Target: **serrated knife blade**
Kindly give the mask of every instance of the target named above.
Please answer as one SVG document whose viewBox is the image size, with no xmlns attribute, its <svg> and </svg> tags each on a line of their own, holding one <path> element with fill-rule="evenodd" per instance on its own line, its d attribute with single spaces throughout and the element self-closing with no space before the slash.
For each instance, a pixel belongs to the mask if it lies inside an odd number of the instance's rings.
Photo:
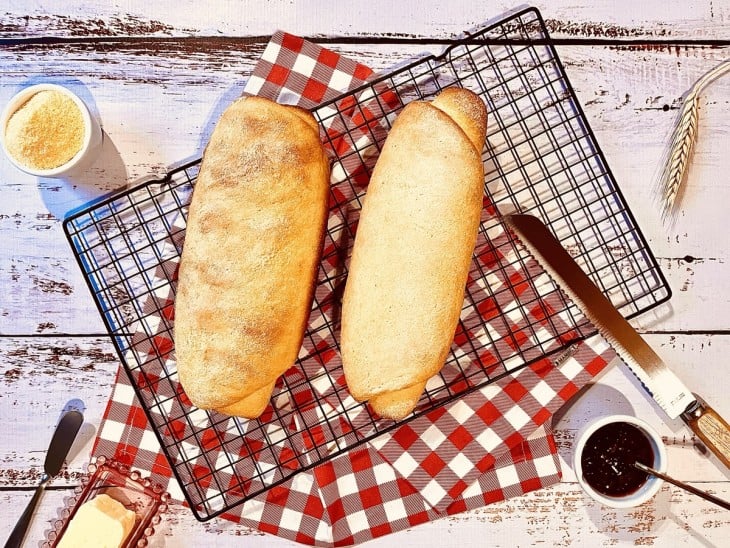
<svg viewBox="0 0 730 548">
<path fill-rule="evenodd" d="M 505 216 L 505 222 L 531 254 L 560 287 L 583 312 L 591 322 L 613 347 L 657 403 L 672 420 L 681 417 L 726 466 L 730 469 L 730 426 L 703 401 L 693 394 L 603 294 L 541 221 L 532 215 L 514 214 Z"/>
</svg>

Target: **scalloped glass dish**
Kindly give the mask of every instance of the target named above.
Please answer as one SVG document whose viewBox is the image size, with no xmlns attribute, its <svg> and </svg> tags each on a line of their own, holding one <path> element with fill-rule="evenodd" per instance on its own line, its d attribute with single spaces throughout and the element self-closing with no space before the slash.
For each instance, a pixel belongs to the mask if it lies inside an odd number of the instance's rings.
<svg viewBox="0 0 730 548">
<path fill-rule="evenodd" d="M 42 543 L 42 548 L 51 548 L 57 546 L 71 521 L 81 505 L 99 495 L 105 494 L 118 501 L 136 514 L 134 526 L 122 545 L 122 548 L 141 547 L 147 546 L 149 539 L 155 532 L 155 528 L 161 521 L 161 517 L 168 509 L 169 494 L 159 485 L 148 478 L 143 478 L 139 472 L 131 470 L 124 465 L 102 456 L 97 458 L 95 462 L 88 465 L 88 472 L 76 488 L 73 496 L 67 500 L 51 530 L 46 533 L 46 540 Z"/>
</svg>

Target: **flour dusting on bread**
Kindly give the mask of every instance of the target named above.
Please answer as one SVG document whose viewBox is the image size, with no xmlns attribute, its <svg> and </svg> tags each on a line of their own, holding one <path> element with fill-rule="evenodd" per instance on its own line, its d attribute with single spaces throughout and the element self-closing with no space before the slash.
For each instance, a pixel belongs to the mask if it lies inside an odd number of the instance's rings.
<svg viewBox="0 0 730 548">
<path fill-rule="evenodd" d="M 358 401 L 369 400 L 374 410 L 382 416 L 395 419 L 403 418 L 412 411 L 428 379 L 439 372 L 445 361 L 454 336 L 464 298 L 464 291 L 482 210 L 484 177 L 481 154 L 486 132 L 486 108 L 480 98 L 468 90 L 454 88 L 443 91 L 432 103 L 419 101 L 408 104 L 395 121 L 374 169 L 363 204 L 343 299 L 341 343 L 343 366 L 349 390 Z"/>
<path fill-rule="evenodd" d="M 311 306 L 326 219 L 329 184 L 329 163 L 313 116 L 304 110 L 256 97 L 237 99 L 222 115 L 206 148 L 188 214 L 175 306 L 175 344 L 179 378 L 186 393 L 194 405 L 250 418 L 260 415 L 268 402 L 277 378 L 293 364 L 299 352 Z"/>
</svg>

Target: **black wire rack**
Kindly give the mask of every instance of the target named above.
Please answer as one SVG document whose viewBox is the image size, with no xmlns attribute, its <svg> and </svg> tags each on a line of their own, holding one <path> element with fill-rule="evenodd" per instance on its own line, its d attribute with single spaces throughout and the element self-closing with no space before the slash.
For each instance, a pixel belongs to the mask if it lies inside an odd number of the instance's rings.
<svg viewBox="0 0 730 548">
<path fill-rule="evenodd" d="M 64 223 L 66 233 L 123 364 L 191 509 L 199 520 L 210 519 L 316 465 L 547 356 L 553 356 L 596 331 L 506 232 L 500 216 L 518 210 L 540 217 L 627 318 L 648 310 L 670 298 L 670 290 L 610 171 L 562 67 L 538 11 L 528 8 L 450 45 L 442 54 L 420 59 L 317 108 L 314 114 L 321 126 L 323 139 L 333 158 L 330 213 L 312 311 L 298 362 L 278 380 L 270 405 L 258 420 L 244 420 L 198 409 L 190 404 L 177 380 L 173 334 L 177 268 L 185 234 L 185 218 L 200 163 L 196 161 L 171 171 L 164 179 L 150 181 L 110 197 L 68 217 Z M 414 414 L 400 423 L 382 419 L 351 397 L 344 382 L 338 348 L 340 302 L 360 208 L 371 170 L 393 120 L 409 100 L 428 99 L 448 86 L 463 86 L 479 94 L 489 108 L 487 143 L 483 155 L 486 176 L 483 215 L 461 317 L 450 354 L 441 374 L 430 380 Z"/>
</svg>

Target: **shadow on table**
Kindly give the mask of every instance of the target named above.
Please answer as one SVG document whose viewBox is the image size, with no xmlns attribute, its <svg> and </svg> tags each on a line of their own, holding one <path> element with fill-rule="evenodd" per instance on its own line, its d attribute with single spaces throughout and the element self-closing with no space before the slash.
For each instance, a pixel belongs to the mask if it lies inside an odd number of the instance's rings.
<svg viewBox="0 0 730 548">
<path fill-rule="evenodd" d="M 623 543 L 632 543 L 637 540 L 637 532 L 641 533 L 641 537 L 650 538 L 658 536 L 668 519 L 673 521 L 701 546 L 714 546 L 705 536 L 701 530 L 697 530 L 679 513 L 677 501 L 672 501 L 672 487 L 665 484 L 653 499 L 638 507 L 622 509 L 608 508 L 594 501 L 585 493 L 580 491 L 581 502 L 586 508 L 586 514 L 596 529 L 603 531 L 612 542 Z M 564 406 L 554 415 L 553 428 L 562 421 L 569 421 L 571 416 L 582 418 L 580 424 L 570 426 L 579 429 L 596 419 L 611 414 L 623 414 L 637 416 L 634 407 L 625 395 L 613 386 L 597 383 L 586 385 Z M 573 468 L 572 448 L 560 448 L 568 465 Z M 683 423 L 676 421 L 676 427 L 681 428 Z M 667 424 L 674 427 L 675 423 L 668 420 Z M 625 371 L 627 376 L 632 376 L 630 372 Z"/>
<path fill-rule="evenodd" d="M 676 501 L 672 501 L 672 487 L 665 484 L 653 499 L 637 507 L 621 509 L 607 508 L 594 501 L 587 494 L 582 493 L 587 510 L 587 514 L 595 529 L 603 532 L 611 544 L 633 544 L 646 539 L 660 538 L 668 520 L 671 520 L 691 538 L 692 545 L 712 547 L 717 546 L 707 539 L 703 531 L 698 530 L 677 512 L 678 505 Z M 689 539 L 685 538 L 681 543 L 687 543 Z"/>
<path fill-rule="evenodd" d="M 76 457 L 80 455 L 90 441 L 94 439 L 96 435 L 96 426 L 84 420 L 68 453 L 66 459 L 68 462 L 72 462 Z M 86 410 L 86 405 L 83 400 L 75 398 L 70 400 L 66 403 L 59 416 L 59 420 L 68 411 L 74 410 L 84 414 Z M 86 456 L 84 460 L 89 460 Z"/>
<path fill-rule="evenodd" d="M 82 99 L 91 114 L 101 125 L 102 141 L 96 156 L 89 164 L 61 178 L 38 178 L 37 183 L 42 199 L 51 215 L 61 220 L 70 212 L 89 202 L 126 187 L 127 181 L 127 171 L 117 148 L 104 130 L 98 107 L 91 91 L 84 83 L 75 78 L 50 76 L 43 74 L 30 77 L 19 85 L 17 91 L 36 84 L 51 83 L 66 87 Z"/>
<path fill-rule="evenodd" d="M 38 178 L 38 187 L 44 203 L 51 214 L 58 219 L 63 219 L 70 213 L 95 200 L 125 188 L 127 184 L 128 173 L 120 154 L 114 143 L 103 131 L 101 150 L 92 164 L 77 172 L 73 172 L 62 178 Z"/>
<path fill-rule="evenodd" d="M 584 386 L 564 405 L 553 416 L 553 426 L 557 425 L 562 419 L 569 415 L 580 417 L 587 423 L 604 416 L 611 414 L 636 415 L 634 407 L 625 395 L 617 389 L 607 384 L 595 383 L 589 383 Z M 606 367 L 612 367 L 611 363 Z"/>
</svg>

